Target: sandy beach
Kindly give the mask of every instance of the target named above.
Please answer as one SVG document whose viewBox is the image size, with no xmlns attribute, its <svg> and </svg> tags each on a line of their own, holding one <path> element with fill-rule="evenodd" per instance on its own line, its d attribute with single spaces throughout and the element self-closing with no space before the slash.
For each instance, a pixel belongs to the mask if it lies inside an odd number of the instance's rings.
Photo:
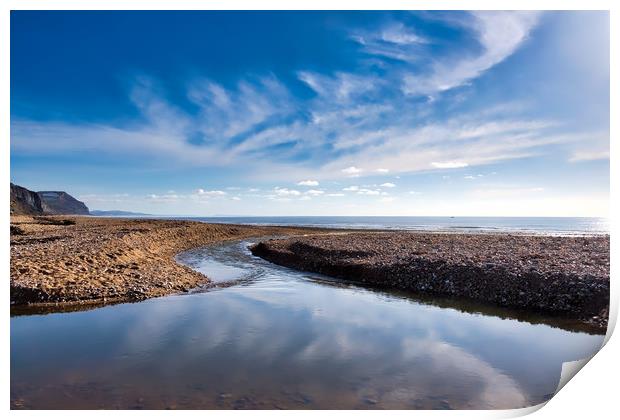
<svg viewBox="0 0 620 420">
<path fill-rule="evenodd" d="M 350 233 L 342 235 L 322 235 L 270 240 L 255 245 L 252 249 L 253 254 L 284 266 L 331 276 L 373 286 L 394 288 L 429 294 L 457 297 L 509 307 L 555 314 L 585 322 L 604 329 L 607 323 L 609 303 L 609 236 L 575 237 L 533 236 L 501 234 L 442 234 L 415 232 L 369 233 Z"/>
<path fill-rule="evenodd" d="M 11 304 L 89 303 L 138 300 L 186 291 L 209 282 L 205 276 L 177 263 L 173 257 L 181 251 L 222 241 L 269 235 L 297 234 L 318 231 L 302 228 L 259 227 L 236 225 L 222 225 L 185 221 L 150 220 L 61 216 L 45 217 L 11 216 Z"/>
</svg>

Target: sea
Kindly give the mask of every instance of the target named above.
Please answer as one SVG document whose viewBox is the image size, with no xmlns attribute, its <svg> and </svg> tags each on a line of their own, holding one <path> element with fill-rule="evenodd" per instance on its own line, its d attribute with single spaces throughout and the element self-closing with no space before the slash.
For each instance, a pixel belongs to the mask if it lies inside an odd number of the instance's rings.
<svg viewBox="0 0 620 420">
<path fill-rule="evenodd" d="M 428 231 L 437 232 L 490 233 L 490 232 L 553 235 L 604 235 L 609 234 L 609 220 L 605 218 L 579 217 L 429 217 L 415 216 L 411 217 L 397 216 L 285 216 L 259 217 L 225 217 L 178 217 L 174 219 L 194 220 L 213 223 L 291 226 L 300 226 L 334 228 L 396 230 Z"/>
</svg>

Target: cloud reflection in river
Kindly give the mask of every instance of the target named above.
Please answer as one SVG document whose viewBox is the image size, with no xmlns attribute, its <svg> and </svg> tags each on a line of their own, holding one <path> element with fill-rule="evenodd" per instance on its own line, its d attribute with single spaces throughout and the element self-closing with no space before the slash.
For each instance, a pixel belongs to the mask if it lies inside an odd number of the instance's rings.
<svg viewBox="0 0 620 420">
<path fill-rule="evenodd" d="M 145 407 L 224 408 L 305 408 L 513 408 L 536 404 L 555 390 L 562 362 L 588 356 L 599 348 L 603 337 L 571 332 L 552 327 L 424 304 L 403 297 L 346 286 L 335 287 L 323 282 L 311 281 L 305 275 L 257 261 L 260 277 L 249 283 L 203 293 L 169 297 L 82 312 L 12 318 L 11 335 L 11 392 L 39 407 L 69 404 L 66 390 L 82 407 L 129 406 L 136 400 Z M 234 261 L 254 262 L 233 252 Z"/>
</svg>

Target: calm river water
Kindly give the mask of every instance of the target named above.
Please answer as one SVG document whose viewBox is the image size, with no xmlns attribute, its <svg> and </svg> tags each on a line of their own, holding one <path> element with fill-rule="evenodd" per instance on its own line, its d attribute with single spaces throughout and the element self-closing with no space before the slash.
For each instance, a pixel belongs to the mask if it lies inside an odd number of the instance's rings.
<svg viewBox="0 0 620 420">
<path fill-rule="evenodd" d="M 246 242 L 235 242 L 182 253 L 178 260 L 212 277 L 218 284 L 210 289 L 134 303 L 109 306 L 85 311 L 45 314 L 13 314 L 11 321 L 11 408 L 397 408 L 404 409 L 515 408 L 537 404 L 549 398 L 557 387 L 563 362 L 587 357 L 600 348 L 604 336 L 585 333 L 554 320 L 446 300 L 429 300 L 405 294 L 371 290 L 280 267 L 249 255 Z"/>
</svg>

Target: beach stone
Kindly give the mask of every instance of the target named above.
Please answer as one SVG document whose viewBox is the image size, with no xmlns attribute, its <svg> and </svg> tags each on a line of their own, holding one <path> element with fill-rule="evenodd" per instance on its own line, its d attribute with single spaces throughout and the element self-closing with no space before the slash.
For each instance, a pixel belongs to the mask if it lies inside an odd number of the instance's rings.
<svg viewBox="0 0 620 420">
<path fill-rule="evenodd" d="M 472 299 L 503 306 L 558 314 L 568 318 L 597 323 L 593 318 L 609 307 L 609 235 L 604 235 L 588 238 L 586 242 L 580 237 L 570 237 L 491 234 L 445 234 L 418 232 L 382 232 L 362 233 L 356 232 L 339 235 L 316 235 L 264 241 L 250 247 L 252 253 L 280 265 L 380 287 L 398 288 L 412 291 Z M 422 245 L 430 247 L 434 251 L 421 255 L 416 250 Z"/>
</svg>

